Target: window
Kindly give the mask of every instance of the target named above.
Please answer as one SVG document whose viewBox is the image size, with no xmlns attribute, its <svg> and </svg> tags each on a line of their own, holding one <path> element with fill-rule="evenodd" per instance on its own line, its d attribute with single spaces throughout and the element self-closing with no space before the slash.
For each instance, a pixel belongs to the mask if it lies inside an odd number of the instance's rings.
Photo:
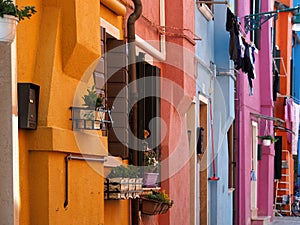
<svg viewBox="0 0 300 225">
<path fill-rule="evenodd" d="M 159 81 L 160 74 L 160 70 L 158 67 L 150 65 L 150 64 L 144 61 L 144 55 L 140 53 L 139 58 L 139 63 L 137 63 L 137 79 L 141 79 L 142 82 L 138 82 L 138 99 L 140 99 L 137 104 L 138 110 L 138 138 L 143 140 L 144 136 L 144 131 L 147 130 L 150 134 L 147 139 L 148 147 L 154 150 L 158 156 L 159 160 L 160 152 L 160 146 L 159 144 L 161 139 L 160 134 L 160 120 L 152 120 L 160 117 L 160 79 Z M 139 160 L 139 165 L 143 165 L 143 161 L 144 157 L 140 155 Z"/>
<path fill-rule="evenodd" d="M 256 30 L 251 31 L 250 37 L 251 39 L 254 43 L 257 49 L 260 49 L 260 29 L 256 29 Z M 256 14 L 261 12 L 261 0 L 251 0 L 251 14 Z"/>
</svg>

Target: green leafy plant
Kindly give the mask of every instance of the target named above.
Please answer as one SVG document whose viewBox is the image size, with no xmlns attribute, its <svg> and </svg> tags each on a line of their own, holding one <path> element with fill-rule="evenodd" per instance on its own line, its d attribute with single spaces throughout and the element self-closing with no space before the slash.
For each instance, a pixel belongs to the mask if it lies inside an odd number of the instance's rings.
<svg viewBox="0 0 300 225">
<path fill-rule="evenodd" d="M 166 190 L 162 190 L 160 191 L 154 191 L 150 194 L 145 197 L 152 200 L 154 200 L 159 201 L 165 203 L 169 205 L 170 208 L 173 204 L 174 203 L 172 199 L 171 201 L 167 193 L 166 194 Z"/>
<path fill-rule="evenodd" d="M 110 172 L 107 177 L 108 178 L 115 178 L 119 177 L 126 178 L 136 178 L 140 177 L 140 172 L 139 167 L 131 165 L 125 165 L 127 166 L 119 165 L 121 166 L 114 167 Z"/>
<path fill-rule="evenodd" d="M 84 101 L 84 106 L 88 106 L 90 108 L 94 108 L 96 109 L 102 106 L 103 98 L 96 92 L 94 84 L 91 89 L 87 89 L 88 94 L 86 94 L 82 97 Z"/>
<path fill-rule="evenodd" d="M 274 137 L 271 135 L 265 135 L 263 136 L 259 136 L 257 137 L 261 140 L 271 140 L 271 143 L 273 143 L 277 141 L 278 139 Z"/>
<path fill-rule="evenodd" d="M 0 17 L 4 17 L 4 15 L 10 15 L 18 18 L 19 21 L 23 20 L 26 18 L 30 19 L 30 18 L 33 14 L 37 12 L 34 6 L 27 6 L 20 8 L 16 5 L 14 4 L 12 0 L 0 0 Z"/>
</svg>

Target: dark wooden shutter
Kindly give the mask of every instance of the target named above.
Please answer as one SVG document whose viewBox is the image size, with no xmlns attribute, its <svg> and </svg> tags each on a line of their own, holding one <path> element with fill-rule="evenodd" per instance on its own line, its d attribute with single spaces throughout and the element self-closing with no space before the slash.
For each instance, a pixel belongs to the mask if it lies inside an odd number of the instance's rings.
<svg viewBox="0 0 300 225">
<path fill-rule="evenodd" d="M 279 139 L 275 142 L 275 149 L 274 166 L 274 179 L 281 179 L 282 175 L 282 136 L 276 136 L 275 138 Z"/>
<path fill-rule="evenodd" d="M 95 89 L 97 93 L 100 93 L 105 96 L 106 88 L 105 81 L 106 67 L 105 51 L 106 53 L 106 35 L 105 28 L 101 27 L 101 57 L 96 68 L 95 69 L 93 73 L 94 82 L 95 86 Z M 105 102 L 102 103 L 105 104 Z"/>
<path fill-rule="evenodd" d="M 125 41 L 107 38 L 107 50 L 110 54 L 107 54 L 107 73 L 110 77 L 107 82 L 107 104 L 109 108 L 113 108 L 111 114 L 114 122 L 113 129 L 108 129 L 108 150 L 111 155 L 115 156 L 119 156 L 123 158 L 128 158 L 128 92 L 127 88 L 128 80 L 128 72 L 126 66 L 119 69 L 120 65 L 126 65 L 127 58 L 126 51 Z M 126 91 L 122 97 L 118 96 L 118 99 L 115 98 L 124 87 Z M 116 133 L 118 133 L 120 137 L 117 138 Z"/>
</svg>

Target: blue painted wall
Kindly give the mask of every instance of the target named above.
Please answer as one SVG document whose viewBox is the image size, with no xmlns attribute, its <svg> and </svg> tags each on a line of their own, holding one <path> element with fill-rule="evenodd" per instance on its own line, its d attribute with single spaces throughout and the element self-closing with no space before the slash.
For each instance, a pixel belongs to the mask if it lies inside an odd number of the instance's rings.
<svg viewBox="0 0 300 225">
<path fill-rule="evenodd" d="M 294 42 L 293 53 L 293 66 L 292 70 L 293 70 L 292 90 L 292 94 L 294 97 L 295 102 L 298 104 L 300 104 L 300 63 L 299 65 L 300 59 L 300 43 L 298 43 Z M 300 156 L 299 158 L 300 152 L 300 142 L 298 139 L 298 175 L 300 172 Z M 300 0 L 294 0 L 294 7 L 297 7 L 295 6 L 300 5 Z M 296 31 L 296 33 L 300 40 L 300 31 Z M 300 188 L 300 178 L 298 178 L 298 185 Z M 300 138 L 300 134 L 299 132 L 299 136 Z"/>
<path fill-rule="evenodd" d="M 208 21 L 196 7 L 195 10 L 195 33 L 203 39 L 196 44 L 196 56 L 199 60 L 196 73 L 197 80 L 196 91 L 207 97 L 212 99 L 213 116 L 214 142 L 215 157 L 212 156 L 212 134 L 211 130 L 208 131 L 209 139 L 209 172 L 208 177 L 213 176 L 213 168 L 212 159 L 214 158 L 216 165 L 216 175 L 220 178 L 219 181 L 208 181 L 209 193 L 209 224 L 214 225 L 224 225 L 233 224 L 233 193 L 228 190 L 228 147 L 227 132 L 234 119 L 234 84 L 235 80 L 234 75 L 233 64 L 229 57 L 229 34 L 225 29 L 227 6 L 215 4 L 214 7 L 214 20 Z M 199 104 L 196 108 L 196 112 L 199 116 Z M 199 217 L 196 223 L 199 224 Z M 208 112 L 208 121 L 209 119 L 209 110 Z M 208 182 L 202 180 L 199 182 Z"/>
</svg>

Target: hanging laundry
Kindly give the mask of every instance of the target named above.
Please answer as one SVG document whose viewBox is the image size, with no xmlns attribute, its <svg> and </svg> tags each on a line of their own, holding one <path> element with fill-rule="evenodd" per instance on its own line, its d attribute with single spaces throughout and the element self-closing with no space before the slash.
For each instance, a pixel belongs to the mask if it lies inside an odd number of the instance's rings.
<svg viewBox="0 0 300 225">
<path fill-rule="evenodd" d="M 231 61 L 232 59 L 235 63 L 238 59 L 239 55 L 238 51 L 239 45 L 238 37 L 239 33 L 239 25 L 237 21 L 237 17 L 233 14 L 229 8 L 227 8 L 226 28 L 226 32 L 227 30 L 230 34 L 229 51 Z"/>
<path fill-rule="evenodd" d="M 256 75 L 255 74 L 255 70 L 253 62 L 255 61 L 252 54 L 253 54 L 253 50 L 251 46 L 247 43 L 245 39 L 243 37 L 243 43 L 245 47 L 245 52 L 244 56 L 243 61 L 242 71 L 246 73 L 248 77 L 249 90 L 249 94 L 250 96 L 253 95 L 253 87 L 252 80 L 255 79 Z"/>
<path fill-rule="evenodd" d="M 249 91 L 249 96 L 253 95 L 253 85 L 252 80 L 256 78 L 255 69 L 254 62 L 255 64 L 255 56 L 254 52 L 256 51 L 256 47 L 252 44 L 248 44 L 245 39 L 240 30 L 240 25 L 238 17 L 233 14 L 229 8 L 227 8 L 226 29 L 229 32 L 230 36 L 229 49 L 230 59 L 234 61 L 234 65 L 236 70 L 242 69 L 242 71 L 246 73 L 248 77 Z"/>
<path fill-rule="evenodd" d="M 284 119 L 286 123 L 286 128 L 291 130 L 292 126 L 292 122 L 294 121 L 294 103 L 292 98 L 285 98 L 284 105 Z M 292 138 L 292 134 L 291 133 L 287 133 L 287 137 L 288 143 L 291 143 Z"/>
<path fill-rule="evenodd" d="M 298 141 L 299 125 L 300 109 L 300 105 L 299 105 L 295 103 L 293 105 L 294 112 L 293 115 L 294 116 L 292 124 L 292 130 L 294 133 L 294 135 L 292 135 L 292 143 L 291 148 L 293 156 L 298 154 L 297 149 L 298 145 Z"/>
</svg>

